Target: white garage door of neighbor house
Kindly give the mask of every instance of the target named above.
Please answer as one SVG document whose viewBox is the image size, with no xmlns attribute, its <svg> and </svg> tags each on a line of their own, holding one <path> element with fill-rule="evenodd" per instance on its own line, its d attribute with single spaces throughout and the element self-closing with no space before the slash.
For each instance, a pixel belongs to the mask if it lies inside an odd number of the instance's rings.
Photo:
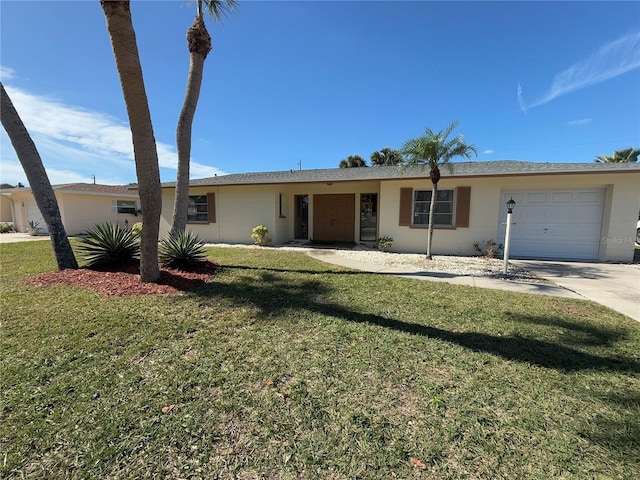
<svg viewBox="0 0 640 480">
<path fill-rule="evenodd" d="M 38 228 L 40 233 L 48 234 L 47 226 L 36 204 L 35 200 L 26 200 L 25 205 L 27 217 L 27 225 L 28 227 L 28 222 L 32 220 L 38 222 Z"/>
<path fill-rule="evenodd" d="M 543 258 L 577 260 L 592 260 L 598 258 L 605 196 L 605 189 L 564 189 L 560 190 L 535 190 L 503 191 L 500 215 L 499 244 L 504 242 L 505 225 L 507 209 L 506 203 L 511 197 L 516 203 L 512 216 L 510 256 L 524 258 Z"/>
</svg>

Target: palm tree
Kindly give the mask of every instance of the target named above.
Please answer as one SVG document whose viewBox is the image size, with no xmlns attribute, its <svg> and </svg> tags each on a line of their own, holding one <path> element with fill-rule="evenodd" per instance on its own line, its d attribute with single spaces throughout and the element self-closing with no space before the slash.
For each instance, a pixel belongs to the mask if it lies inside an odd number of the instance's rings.
<svg viewBox="0 0 640 480">
<path fill-rule="evenodd" d="M 339 164 L 339 168 L 348 168 L 367 167 L 365 159 L 358 155 L 351 155 L 345 159 L 341 160 Z"/>
<path fill-rule="evenodd" d="M 185 96 L 176 131 L 176 142 L 178 153 L 178 163 L 173 216 L 172 220 L 171 233 L 176 233 L 185 229 L 188 215 L 188 204 L 191 139 L 192 126 L 201 88 L 205 60 L 212 47 L 211 38 L 206 28 L 203 13 L 203 0 L 196 0 L 197 12 L 194 22 L 187 32 L 187 40 L 190 57 L 190 63 Z M 232 10 L 236 4 L 236 0 L 204 0 L 204 5 L 209 14 L 217 20 L 221 20 L 223 14 Z"/>
<path fill-rule="evenodd" d="M 77 269 L 78 265 L 63 225 L 56 197 L 38 151 L 4 87 L 0 81 L 1 96 L 0 100 L 1 106 L 0 110 L 1 122 L 9 137 L 23 168 L 38 207 L 48 227 L 54 253 L 59 270 L 70 269 Z"/>
<path fill-rule="evenodd" d="M 99 0 L 105 16 L 107 28 L 109 34 L 126 106 L 131 130 L 140 200 L 144 224 L 141 235 L 140 274 L 140 281 L 146 283 L 156 282 L 159 277 L 158 249 L 159 226 L 161 210 L 161 189 L 157 151 L 136 40 L 135 32 L 132 23 L 129 0 Z"/>
<path fill-rule="evenodd" d="M 402 161 L 402 155 L 398 150 L 394 150 L 386 147 L 377 152 L 372 153 L 370 157 L 370 161 L 372 166 L 392 166 L 399 165 Z"/>
<path fill-rule="evenodd" d="M 412 166 L 421 165 L 423 169 L 429 167 L 429 174 L 432 184 L 432 191 L 429 212 L 428 234 L 426 255 L 427 259 L 432 259 L 431 248 L 432 244 L 434 215 L 438 183 L 441 177 L 440 166 L 459 156 L 470 159 L 472 154 L 477 155 L 475 147 L 464 142 L 463 136 L 459 135 L 452 139 L 447 139 L 458 125 L 457 121 L 450 124 L 446 129 L 435 133 L 429 128 L 425 129 L 425 134 L 415 139 L 408 140 L 402 147 L 402 153 L 405 158 L 403 166 Z"/>
<path fill-rule="evenodd" d="M 594 161 L 597 163 L 633 163 L 637 162 L 640 155 L 640 149 L 629 148 L 621 150 L 617 150 L 610 156 L 597 156 Z"/>
</svg>

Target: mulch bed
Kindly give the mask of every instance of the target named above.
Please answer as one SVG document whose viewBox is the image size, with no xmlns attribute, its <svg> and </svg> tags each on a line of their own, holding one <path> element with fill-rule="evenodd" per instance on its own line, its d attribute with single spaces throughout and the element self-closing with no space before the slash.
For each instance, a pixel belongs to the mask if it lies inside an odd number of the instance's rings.
<svg viewBox="0 0 640 480">
<path fill-rule="evenodd" d="M 172 269 L 160 266 L 160 277 L 158 283 L 140 283 L 139 265 L 134 263 L 99 269 L 80 268 L 75 270 L 71 269 L 44 273 L 27 279 L 25 283 L 35 286 L 45 286 L 64 285 L 88 288 L 104 296 L 157 295 L 171 295 L 186 291 L 205 284 L 213 278 L 219 265 L 209 261 L 204 261 L 198 266 L 184 270 Z"/>
</svg>

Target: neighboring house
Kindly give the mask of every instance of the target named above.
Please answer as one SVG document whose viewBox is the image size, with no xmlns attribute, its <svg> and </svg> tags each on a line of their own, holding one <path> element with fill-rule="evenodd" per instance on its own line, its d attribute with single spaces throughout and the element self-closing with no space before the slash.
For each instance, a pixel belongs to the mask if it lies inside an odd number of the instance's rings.
<svg viewBox="0 0 640 480">
<path fill-rule="evenodd" d="M 640 164 L 560 164 L 511 161 L 452 163 L 442 167 L 436 206 L 433 254 L 474 255 L 473 243 L 492 239 L 503 244 L 506 218 L 506 202 L 512 197 L 515 201 L 510 252 L 511 257 L 584 260 L 631 261 L 633 257 L 636 219 L 640 201 Z M 374 243 L 379 237 L 389 236 L 394 238 L 392 250 L 400 252 L 425 252 L 431 184 L 427 171 L 418 167 L 400 171 L 396 167 L 342 168 L 224 175 L 190 181 L 189 228 L 206 242 L 249 244 L 252 227 L 266 225 L 275 245 L 293 241 Z M 166 182 L 163 186 L 161 235 L 167 235 L 172 218 L 175 184 Z"/>
<path fill-rule="evenodd" d="M 6 223 L 13 224 L 12 208 L 11 200 L 0 195 L 0 223 Z M 14 185 L 4 184 L 0 184 L 0 191 L 14 188 Z"/>
<path fill-rule="evenodd" d="M 87 229 L 92 227 L 99 223 L 110 222 L 117 223 L 121 225 L 132 224 L 142 219 L 139 215 L 139 199 L 137 189 L 126 186 L 119 186 L 79 183 L 52 185 L 58 203 L 63 224 L 68 235 L 75 235 L 85 233 Z M 47 227 L 37 206 L 30 188 L 23 187 L 0 190 L 0 196 L 3 202 L 10 201 L 11 217 L 17 232 L 26 232 L 29 221 L 38 221 L 39 233 L 47 234 Z"/>
</svg>

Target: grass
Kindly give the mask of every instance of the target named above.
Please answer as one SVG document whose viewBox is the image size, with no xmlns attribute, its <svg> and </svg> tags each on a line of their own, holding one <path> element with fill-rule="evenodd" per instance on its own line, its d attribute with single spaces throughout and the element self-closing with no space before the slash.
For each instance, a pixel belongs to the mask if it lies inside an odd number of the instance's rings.
<svg viewBox="0 0 640 480">
<path fill-rule="evenodd" d="M 355 272 L 323 264 L 302 254 L 260 249 L 210 249 L 209 257 L 225 266 L 213 282 L 187 295 L 105 298 L 80 288 L 24 286 L 24 277 L 56 268 L 48 241 L 2 245 L 0 272 L 0 478 L 283 478 L 331 479 L 450 478 L 636 478 L 640 462 L 640 325 L 620 314 L 590 302 L 486 290 Z"/>
</svg>

